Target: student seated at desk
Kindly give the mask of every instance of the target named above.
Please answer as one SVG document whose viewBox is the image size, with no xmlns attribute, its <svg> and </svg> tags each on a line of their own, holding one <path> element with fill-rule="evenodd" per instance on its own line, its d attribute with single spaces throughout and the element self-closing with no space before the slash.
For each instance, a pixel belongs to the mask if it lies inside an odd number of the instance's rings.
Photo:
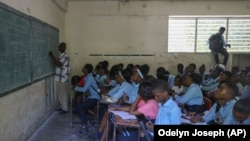
<svg viewBox="0 0 250 141">
<path fill-rule="evenodd" d="M 132 84 L 132 88 L 130 92 L 124 93 L 123 94 L 123 98 L 122 96 L 123 100 L 121 100 L 127 104 L 125 105 L 132 104 L 133 104 L 137 98 L 138 94 L 138 91 L 140 84 L 144 77 L 138 73 L 141 71 L 137 69 L 134 69 L 133 74 L 131 77 Z M 108 111 L 106 111 L 103 116 L 99 126 L 98 132 L 94 135 L 94 139 L 95 138 L 99 139 L 101 136 L 106 126 L 106 122 L 108 118 Z M 105 135 L 103 135 L 104 137 L 102 138 L 105 138 Z"/>
<path fill-rule="evenodd" d="M 135 115 L 141 118 L 143 121 L 152 119 L 153 122 L 156 117 L 158 109 L 158 104 L 154 97 L 152 93 L 152 83 L 150 82 L 144 81 L 139 85 L 139 89 L 138 91 L 139 95 L 136 100 L 133 104 L 129 106 L 112 107 L 108 108 L 111 110 L 124 111 L 128 112 L 132 115 Z"/>
<path fill-rule="evenodd" d="M 122 71 L 123 70 L 119 70 L 119 65 L 113 65 L 110 70 L 108 74 L 108 76 L 105 81 L 105 84 L 111 87 L 111 88 L 115 88 L 113 87 L 117 86 L 117 83 L 115 79 L 116 72 Z"/>
<path fill-rule="evenodd" d="M 73 75 L 75 76 L 72 76 L 71 80 L 72 88 L 70 89 L 74 90 L 76 86 L 77 87 L 78 86 L 83 87 L 84 85 L 85 77 L 83 76 Z M 81 92 L 75 92 L 74 97 L 72 100 L 72 106 L 74 106 L 74 107 L 80 103 L 82 102 L 82 101 L 85 97 L 84 98 L 85 94 L 84 96 Z"/>
<path fill-rule="evenodd" d="M 116 72 L 115 78 L 118 85 L 112 89 L 108 92 L 108 96 L 111 96 L 106 100 L 111 103 L 115 103 L 119 101 L 118 100 L 122 97 L 124 93 L 128 94 L 132 89 L 133 88 L 130 80 L 131 78 L 132 73 L 131 70 L 127 69 L 125 69 L 122 71 Z"/>
<path fill-rule="evenodd" d="M 221 67 L 218 66 L 220 65 L 216 65 L 212 67 L 209 72 L 210 72 L 210 74 L 207 79 L 207 80 L 202 82 L 202 87 L 209 87 L 215 84 L 219 78 L 219 75 L 225 70 Z M 210 90 L 203 90 L 206 91 L 212 91 Z"/>
<path fill-rule="evenodd" d="M 75 91 L 80 92 L 82 92 L 84 95 L 88 90 L 89 94 L 86 100 L 82 101 L 79 105 L 76 105 L 76 110 L 79 114 L 81 118 L 82 122 L 82 126 L 80 130 L 79 129 L 79 134 L 82 134 L 84 130 L 86 130 L 88 129 L 87 120 L 87 115 L 86 110 L 92 108 L 96 106 L 98 101 L 100 100 L 100 96 L 98 92 L 98 87 L 96 82 L 94 78 L 92 73 L 93 69 L 93 67 L 91 64 L 87 64 L 83 67 L 83 71 L 86 77 L 84 86 L 82 87 L 79 86 L 75 87 Z"/>
<path fill-rule="evenodd" d="M 103 89 L 105 84 L 105 80 L 107 79 L 107 69 L 105 65 L 104 66 L 103 62 L 101 62 L 96 66 L 95 71 L 96 71 L 95 74 L 95 79 L 98 85 L 99 90 L 100 89 Z"/>
<path fill-rule="evenodd" d="M 236 83 L 237 87 L 238 85 L 239 91 L 240 96 L 243 94 L 246 89 L 247 83 L 246 84 L 246 80 L 248 73 L 248 71 L 246 70 L 241 70 L 238 75 L 238 81 Z"/>
<path fill-rule="evenodd" d="M 158 79 L 157 79 L 153 81 L 152 91 L 155 98 L 158 101 L 159 105 L 159 110 L 158 110 L 156 118 L 155 123 L 149 122 L 146 123 L 146 126 L 152 136 L 153 136 L 154 129 L 154 125 L 180 125 L 181 123 L 181 111 L 178 105 L 173 100 L 171 94 L 172 96 L 172 91 L 170 87 L 168 85 L 166 81 Z"/>
<path fill-rule="evenodd" d="M 164 69 L 166 68 L 162 67 L 158 67 L 156 71 L 156 76 L 159 80 L 160 79 L 167 81 L 169 86 L 172 87 L 173 87 L 174 83 L 175 76 L 169 73 L 171 72 L 168 71 Z"/>
<path fill-rule="evenodd" d="M 182 107 L 188 112 L 192 112 L 201 113 L 205 111 L 204 103 L 203 99 L 203 95 L 201 90 L 199 86 L 200 82 L 201 82 L 200 75 L 196 73 L 191 73 L 193 74 L 185 74 L 183 77 L 183 85 L 187 88 L 184 94 L 182 95 L 175 95 L 174 97 L 176 102 L 180 104 L 178 105 Z"/>
<path fill-rule="evenodd" d="M 174 93 L 178 95 L 185 92 L 186 91 L 186 87 L 184 85 L 183 87 L 182 78 L 180 75 L 176 75 L 178 76 L 175 76 L 174 83 L 174 87 L 173 85 L 172 89 L 174 92 Z"/>
<path fill-rule="evenodd" d="M 230 80 L 232 75 L 230 71 L 222 71 L 219 76 L 217 80 L 213 85 L 206 87 L 201 87 L 201 90 L 205 92 L 206 92 L 206 96 L 212 99 L 213 101 L 212 97 L 213 99 L 213 96 L 217 89 L 219 84 L 224 81 Z"/>
<path fill-rule="evenodd" d="M 216 101 L 207 114 L 202 117 L 198 117 L 192 118 L 190 119 L 192 123 L 203 122 L 204 122 L 207 124 L 217 124 L 222 125 L 220 124 L 226 125 L 230 125 L 232 121 L 233 117 L 233 107 L 237 100 L 236 96 L 239 94 L 238 87 L 237 88 L 236 84 L 230 81 L 225 81 L 220 84 L 219 87 L 214 96 L 215 96 Z"/>
<path fill-rule="evenodd" d="M 153 123 L 155 121 L 158 110 L 158 104 L 154 97 L 152 93 L 152 84 L 153 83 L 144 81 L 140 84 L 139 89 L 138 91 L 139 95 L 136 100 L 135 103 L 132 104 L 132 106 L 111 107 L 110 106 L 110 110 L 126 111 L 133 115 L 137 116 L 138 120 L 143 122 L 145 123 L 149 121 Z M 131 134 L 136 136 L 125 136 L 121 134 L 120 136 L 118 133 L 118 136 L 117 141 L 120 141 L 125 139 L 136 140 L 138 137 L 138 131 L 137 134 Z M 129 132 L 129 130 L 126 131 Z"/>
<path fill-rule="evenodd" d="M 235 104 L 233 108 L 233 117 L 234 117 L 231 124 L 234 125 L 250 125 L 250 98 L 246 98 L 242 99 L 239 99 Z"/>
<path fill-rule="evenodd" d="M 135 101 L 138 95 L 138 91 L 140 83 L 146 79 L 148 78 L 144 78 L 148 75 L 145 73 L 143 72 L 145 72 L 143 68 L 134 68 L 133 71 L 133 73 L 131 77 L 132 86 L 133 86 L 132 90 L 128 93 L 124 93 L 123 96 L 122 101 L 127 102 L 125 103 L 133 104 Z"/>
<path fill-rule="evenodd" d="M 199 74 L 201 75 L 202 79 L 202 84 L 205 83 L 209 76 L 209 74 L 207 71 L 206 73 L 206 69 L 205 64 L 202 64 L 199 68 Z"/>
</svg>

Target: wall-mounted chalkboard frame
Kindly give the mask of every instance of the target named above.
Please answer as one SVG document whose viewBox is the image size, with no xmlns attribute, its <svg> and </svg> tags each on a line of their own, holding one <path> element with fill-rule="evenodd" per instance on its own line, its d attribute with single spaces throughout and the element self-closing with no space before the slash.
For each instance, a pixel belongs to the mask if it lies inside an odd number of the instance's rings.
<svg viewBox="0 0 250 141">
<path fill-rule="evenodd" d="M 59 38 L 59 30 L 56 28 L 34 17 L 29 16 L 2 3 L 0 3 L 0 79 L 0 97 L 4 96 L 12 92 L 20 89 L 30 85 L 33 83 L 43 79 L 54 74 L 54 67 L 49 57 L 47 52 L 52 51 L 56 54 L 58 50 Z"/>
</svg>

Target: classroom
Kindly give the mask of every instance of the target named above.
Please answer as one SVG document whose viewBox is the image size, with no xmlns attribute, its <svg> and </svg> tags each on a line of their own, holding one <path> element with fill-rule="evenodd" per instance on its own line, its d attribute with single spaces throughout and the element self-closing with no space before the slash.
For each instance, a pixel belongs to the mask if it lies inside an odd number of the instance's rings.
<svg viewBox="0 0 250 141">
<path fill-rule="evenodd" d="M 224 26 L 228 29 L 232 26 L 240 24 L 237 29 L 231 31 L 226 29 L 224 35 L 231 44 L 231 48 L 228 48 L 229 56 L 225 70 L 230 70 L 234 66 L 238 66 L 241 70 L 250 65 L 250 0 L 0 0 L 0 22 L 4 21 L 2 8 L 6 8 L 13 9 L 14 13 L 19 13 L 29 20 L 33 19 L 37 21 L 48 28 L 51 32 L 44 36 L 48 36 L 48 43 L 54 52 L 58 54 L 57 49 L 60 42 L 64 42 L 68 45 L 66 51 L 70 57 L 70 71 L 69 78 L 75 75 L 82 75 L 82 69 L 84 65 L 88 63 L 95 66 L 101 61 L 107 60 L 109 63 L 109 70 L 112 65 L 122 63 L 126 66 L 130 63 L 142 65 L 147 63 L 150 67 L 149 74 L 155 76 L 158 67 L 164 67 L 172 74 L 177 74 L 176 65 L 181 63 L 185 66 L 191 63 L 195 63 L 198 67 L 205 63 L 207 70 L 215 65 L 214 58 L 210 51 L 206 42 L 210 35 L 217 32 L 220 27 Z M 2 80 L 9 83 L 1 83 L 0 90 L 0 141 L 26 141 L 44 122 L 55 111 L 55 104 L 57 100 L 55 92 L 55 85 L 53 76 L 50 72 L 45 75 L 39 75 L 39 70 L 37 70 L 37 80 L 32 69 L 39 68 L 43 69 L 44 66 L 29 65 L 28 63 L 19 68 L 17 79 L 23 75 L 26 71 L 30 71 L 24 75 L 28 77 L 29 81 L 17 89 L 5 91 L 2 88 L 6 87 L 13 82 L 9 80 Z M 0 23 L 0 64 L 1 69 L 5 67 L 4 58 L 8 55 L 18 55 L 18 53 L 14 54 L 3 54 L 5 48 L 1 47 L 4 42 L 2 25 L 6 25 Z M 230 34 L 239 33 L 240 30 L 244 36 L 245 42 L 239 43 L 230 38 Z M 21 49 L 32 51 L 32 36 L 29 45 L 31 50 L 22 46 L 16 46 L 12 51 L 21 52 L 26 52 Z M 40 58 L 36 58 L 39 62 L 41 58 L 45 57 L 48 61 L 40 63 L 51 64 L 47 50 L 44 54 L 37 54 Z M 0 71 L 1 78 L 8 78 L 8 70 L 4 69 Z M 75 92 L 70 91 L 68 98 Z M 189 28 L 183 25 L 190 24 Z M 180 30 L 186 31 L 178 34 Z M 19 59 L 19 65 L 23 63 Z M 45 71 L 51 72 L 51 69 Z"/>
</svg>

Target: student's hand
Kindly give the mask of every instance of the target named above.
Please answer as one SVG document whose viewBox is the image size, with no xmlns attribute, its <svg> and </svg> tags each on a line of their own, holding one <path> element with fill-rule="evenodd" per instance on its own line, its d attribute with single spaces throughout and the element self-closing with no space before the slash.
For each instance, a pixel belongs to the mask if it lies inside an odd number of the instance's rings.
<svg viewBox="0 0 250 141">
<path fill-rule="evenodd" d="M 203 122 L 204 122 L 203 118 L 199 117 L 192 117 L 194 118 L 190 118 L 190 120 L 192 123 Z"/>
<path fill-rule="evenodd" d="M 152 132 L 154 131 L 154 124 L 150 121 L 149 121 L 145 124 L 147 129 Z"/>
</svg>

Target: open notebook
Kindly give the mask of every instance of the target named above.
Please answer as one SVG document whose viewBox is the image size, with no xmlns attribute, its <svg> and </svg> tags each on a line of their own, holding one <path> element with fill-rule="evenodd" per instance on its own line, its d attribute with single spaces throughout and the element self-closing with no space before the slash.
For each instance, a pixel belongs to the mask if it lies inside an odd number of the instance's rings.
<svg viewBox="0 0 250 141">
<path fill-rule="evenodd" d="M 138 118 L 134 115 L 129 114 L 128 112 L 122 111 L 117 111 L 109 110 L 109 112 L 111 112 L 116 115 L 119 116 L 123 119 L 136 119 Z"/>
</svg>

